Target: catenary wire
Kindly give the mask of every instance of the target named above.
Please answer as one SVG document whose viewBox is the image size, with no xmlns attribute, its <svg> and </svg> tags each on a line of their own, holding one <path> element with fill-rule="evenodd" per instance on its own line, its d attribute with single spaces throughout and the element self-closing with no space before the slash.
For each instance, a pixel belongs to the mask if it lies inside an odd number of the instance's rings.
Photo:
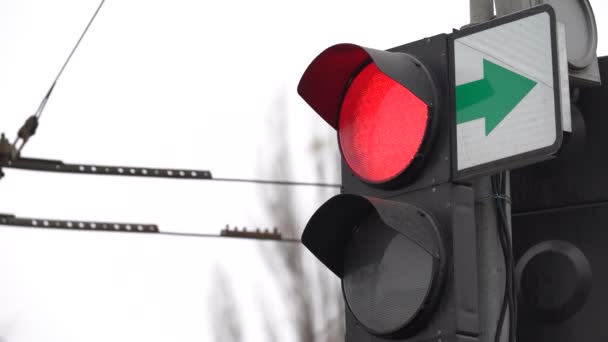
<svg viewBox="0 0 608 342">
<path fill-rule="evenodd" d="M 211 238 L 222 238 L 236 241 L 237 239 L 246 240 L 268 241 L 271 242 L 294 243 L 300 243 L 301 240 L 294 238 L 283 238 L 279 239 L 269 238 L 249 237 L 241 236 L 228 236 L 217 234 L 195 233 L 174 232 L 164 231 L 157 231 L 155 232 L 140 232 L 134 234 L 159 235 L 167 236 L 184 237 Z M 102 230 L 84 230 L 72 229 L 75 231 L 101 232 L 105 232 Z M 28 226 L 28 228 L 39 229 L 52 229 L 54 228 L 40 227 L 34 227 Z M 18 226 L 6 225 L 7 227 L 16 228 L 24 228 L 24 226 Z M 124 231 L 117 231 L 114 233 L 120 233 Z M 111 233 L 113 231 L 107 231 Z"/>
<path fill-rule="evenodd" d="M 57 74 L 51 85 L 45 95 L 42 99 L 35 113 L 26 119 L 26 120 L 18 132 L 17 136 L 11 146 L 11 160 L 18 156 L 19 156 L 22 150 L 31 137 L 35 134 L 38 127 L 39 120 L 50 97 L 58 81 L 65 69 L 96 17 L 106 0 L 102 0 L 91 18 L 87 24 L 84 30 Z"/>
<path fill-rule="evenodd" d="M 252 179 L 228 178 L 212 178 L 208 180 L 214 181 L 235 182 L 255 183 L 260 184 L 287 185 L 300 186 L 330 187 L 338 188 L 342 186 L 340 184 L 326 183 L 305 182 L 289 181 L 264 180 Z"/>
<path fill-rule="evenodd" d="M 79 38 L 62 66 L 59 71 L 45 96 L 42 100 L 35 114 L 35 116 L 39 119 L 58 80 L 61 76 L 81 42 L 87 33 L 91 25 L 97 16 L 105 2 L 105 0 L 102 0 L 99 4 L 96 10 L 91 18 L 87 24 L 84 30 Z"/>
<path fill-rule="evenodd" d="M 237 226 L 232 229 L 228 225 L 217 234 L 182 232 L 161 231 L 156 224 L 142 223 L 133 223 L 81 220 L 67 220 L 43 218 L 20 217 L 10 214 L 0 214 L 0 226 L 5 226 L 17 228 L 44 229 L 49 230 L 65 230 L 91 232 L 104 232 L 138 234 L 153 234 L 171 236 L 191 237 L 214 238 L 248 239 L 296 243 L 300 243 L 299 239 L 283 237 L 277 228 L 273 230 L 256 228 L 255 230 L 239 229 Z"/>
<path fill-rule="evenodd" d="M 170 236 L 187 237 L 213 238 L 219 238 L 242 239 L 259 240 L 266 241 L 270 241 L 292 243 L 300 243 L 301 240 L 293 238 L 269 239 L 271 238 L 259 238 L 236 236 L 229 236 L 214 234 L 194 233 L 172 232 L 160 231 L 154 234 Z"/>
<path fill-rule="evenodd" d="M 38 158 L 26 158 L 20 157 L 14 160 L 10 160 L 10 158 L 0 158 L 0 167 L 25 170 L 62 173 L 114 176 L 144 177 L 155 178 L 186 179 L 191 179 L 226 182 L 234 182 L 264 184 L 298 186 L 331 187 L 338 188 L 342 185 L 334 183 L 290 181 L 274 180 L 231 178 L 226 177 L 218 178 L 213 177 L 211 172 L 207 170 L 201 170 L 170 168 L 139 167 L 129 166 L 116 166 L 93 164 L 85 164 L 65 163 L 59 160 L 44 159 Z"/>
</svg>

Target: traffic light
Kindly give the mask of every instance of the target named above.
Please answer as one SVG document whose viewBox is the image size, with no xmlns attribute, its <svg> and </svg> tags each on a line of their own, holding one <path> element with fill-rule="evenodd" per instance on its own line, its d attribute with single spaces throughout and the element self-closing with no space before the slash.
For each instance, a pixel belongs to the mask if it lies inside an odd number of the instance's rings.
<svg viewBox="0 0 608 342">
<path fill-rule="evenodd" d="M 342 193 L 325 202 L 311 217 L 302 235 L 302 242 L 325 266 L 341 279 L 346 308 L 346 341 L 491 341 L 496 325 L 482 323 L 497 313 L 482 312 L 483 301 L 504 291 L 504 285 L 499 289 L 479 288 L 478 246 L 473 182 L 479 177 L 547 159 L 560 148 L 562 140 L 560 70 L 558 60 L 555 14 L 550 6 L 544 5 L 450 34 L 441 34 L 383 51 L 350 44 L 333 45 L 316 57 L 305 71 L 298 86 L 298 93 L 323 120 L 336 130 L 342 159 Z M 521 53 L 533 45 L 533 52 Z"/>
<path fill-rule="evenodd" d="M 514 253 L 517 260 L 517 282 L 520 289 L 518 340 L 545 342 L 608 341 L 608 332 L 605 328 L 605 319 L 608 315 L 608 271 L 606 267 L 608 232 L 605 225 L 608 220 L 608 183 L 606 179 L 608 168 L 606 154 L 608 122 L 606 100 L 608 96 L 608 57 L 601 57 L 598 62 L 603 86 L 595 88 L 581 88 L 573 90 L 572 116 L 573 130 L 566 138 L 563 147 L 555 159 L 517 170 L 512 172 L 513 220 L 513 239 Z"/>
<path fill-rule="evenodd" d="M 448 36 L 443 34 L 384 51 L 348 44 L 334 45 L 323 52 L 309 65 L 300 82 L 298 91 L 307 103 L 329 124 L 336 129 L 342 158 L 342 193 L 330 199 L 311 217 L 302 236 L 303 244 L 341 280 L 347 309 L 347 341 L 369 338 L 404 338 L 416 336 L 442 338 L 459 335 L 478 335 L 475 233 L 473 193 L 470 187 L 450 183 L 451 168 L 449 103 Z"/>
</svg>

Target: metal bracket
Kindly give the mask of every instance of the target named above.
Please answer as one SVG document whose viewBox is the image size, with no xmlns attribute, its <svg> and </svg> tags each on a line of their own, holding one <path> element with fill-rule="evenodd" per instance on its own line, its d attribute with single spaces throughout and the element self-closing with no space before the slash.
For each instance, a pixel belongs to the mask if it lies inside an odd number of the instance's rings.
<svg viewBox="0 0 608 342">
<path fill-rule="evenodd" d="M 110 175 L 117 176 L 132 176 L 179 179 L 212 179 L 211 172 L 206 170 L 178 169 L 151 168 L 124 166 L 111 166 L 87 164 L 68 164 L 58 160 L 39 159 L 31 158 L 18 158 L 14 160 L 0 158 L 0 167 L 30 170 L 54 172 L 80 174 Z"/>
<path fill-rule="evenodd" d="M 0 214 L 0 225 L 25 227 L 38 228 L 67 229 L 75 230 L 102 231 L 130 232 L 135 233 L 159 233 L 158 225 L 153 224 L 131 223 L 105 222 L 99 221 L 62 220 L 31 218 L 23 218 L 10 214 Z"/>
</svg>

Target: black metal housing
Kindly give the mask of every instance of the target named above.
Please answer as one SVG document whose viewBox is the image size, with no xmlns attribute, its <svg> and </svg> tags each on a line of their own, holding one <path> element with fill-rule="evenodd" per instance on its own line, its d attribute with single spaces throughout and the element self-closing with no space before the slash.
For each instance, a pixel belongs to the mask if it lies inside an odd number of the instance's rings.
<svg viewBox="0 0 608 342">
<path fill-rule="evenodd" d="M 338 277 L 342 277 L 343 271 L 343 249 L 352 231 L 362 219 L 370 215 L 371 211 L 375 211 L 386 225 L 413 241 L 434 258 L 440 260 L 443 254 L 443 248 L 439 234 L 434 226 L 425 219 L 428 215 L 422 209 L 407 203 L 385 200 L 373 197 L 360 196 L 352 194 L 342 194 L 333 197 L 323 204 L 313 215 L 308 222 L 302 235 L 302 243 Z"/>
<path fill-rule="evenodd" d="M 520 290 L 518 310 L 518 324 L 517 341 L 555 342 L 608 341 L 608 331 L 605 327 L 608 310 L 608 271 L 606 267 L 608 232 L 605 224 L 608 220 L 608 202 L 599 204 L 574 206 L 514 214 L 513 219 L 513 247 L 517 265 L 518 285 Z"/>
<path fill-rule="evenodd" d="M 513 205 L 513 212 L 524 212 L 543 209 L 608 201 L 608 184 L 605 180 L 608 173 L 608 160 L 606 156 L 608 121 L 608 85 L 605 81 L 601 87 L 580 89 L 580 95 L 574 99 L 572 115 L 573 131 L 568 137 L 564 146 L 555 159 L 549 161 L 512 171 Z M 602 79 L 608 80 L 608 56 L 599 58 Z"/>
<path fill-rule="evenodd" d="M 391 200 L 424 209 L 427 214 L 432 217 L 437 226 L 444 250 L 445 271 L 441 275 L 441 286 L 436 287 L 436 292 L 429 296 L 426 310 L 422 312 L 404 329 L 389 336 L 375 336 L 366 329 L 347 308 L 346 312 L 347 342 L 414 341 L 437 340 L 455 342 L 478 341 L 479 329 L 477 273 L 477 255 L 473 190 L 469 187 L 446 183 L 436 187 L 428 188 L 405 194 Z M 397 212 L 391 211 L 391 216 Z M 337 244 L 331 247 L 336 248 Z"/>
<path fill-rule="evenodd" d="M 360 71 L 362 67 L 370 63 L 375 63 L 382 72 L 405 87 L 428 105 L 428 120 L 425 135 L 421 146 L 413 161 L 405 168 L 401 174 L 386 182 L 371 184 L 362 180 L 361 183 L 384 189 L 392 189 L 409 184 L 420 175 L 420 172 L 434 155 L 443 153 L 434 150 L 436 138 L 445 136 L 449 132 L 447 124 L 449 120 L 447 115 L 445 101 L 447 78 L 446 69 L 446 34 L 434 37 L 394 48 L 385 51 L 367 48 L 351 44 L 339 44 L 326 49 L 311 63 L 303 75 L 298 86 L 298 92 L 307 103 L 331 126 L 338 130 L 339 113 L 343 98 L 352 80 Z M 449 177 L 449 163 L 447 163 L 446 174 L 440 177 L 446 181 Z M 449 155 L 445 155 L 444 161 L 449 161 Z M 435 178 L 436 182 L 441 181 Z"/>
<path fill-rule="evenodd" d="M 361 219 L 373 211 L 377 212 L 386 224 L 424 248 L 437 259 L 437 268 L 436 281 L 424 309 L 407 326 L 391 335 L 382 337 L 373 335 L 357 321 L 347 308 L 347 331 L 351 336 L 347 336 L 347 341 L 382 341 L 386 338 L 410 341 L 407 337 L 441 338 L 445 341 L 458 341 L 465 336 L 477 336 L 479 332 L 477 301 L 477 258 L 473 192 L 470 187 L 462 186 L 447 183 L 437 187 L 429 188 L 407 194 L 388 200 L 360 196 L 352 194 L 339 195 L 326 202 L 313 216 L 308 223 L 302 236 L 302 243 L 338 277 L 342 277 L 344 248 L 353 229 Z M 417 218 L 421 213 L 433 219 L 437 226 L 437 232 Z"/>
<path fill-rule="evenodd" d="M 520 341 L 557 342 L 600 341 L 608 340 L 608 332 L 605 328 L 605 318 L 608 314 L 608 294 L 604 289 L 608 288 L 608 270 L 605 264 L 608 257 L 606 221 L 608 223 L 608 183 L 605 178 L 608 173 L 608 160 L 605 155 L 608 144 L 608 86 L 605 81 L 601 87 L 576 90 L 573 99 L 573 132 L 568 135 L 564 145 L 555 159 L 512 171 L 513 237 L 514 254 L 518 262 L 518 271 L 521 291 L 517 334 Z M 604 80 L 608 79 L 608 57 L 601 57 L 599 61 L 601 76 Z M 527 269 L 537 274 L 535 279 L 521 280 Z M 528 266 L 535 258 L 537 265 Z"/>
<path fill-rule="evenodd" d="M 422 84 L 433 84 L 435 88 L 423 91 L 433 95 L 433 102 L 428 102 L 433 108 L 425 145 L 417 157 L 420 162 L 413 164 L 395 181 L 384 187 L 367 184 L 352 173 L 342 160 L 342 194 L 327 201 L 310 219 L 302 236 L 303 244 L 338 277 L 342 276 L 345 247 L 355 226 L 371 212 L 377 212 L 386 224 L 418 244 L 433 255 L 437 255 L 438 268 L 432 293 L 427 297 L 425 307 L 403 329 L 387 335 L 379 336 L 362 325 L 346 305 L 346 341 L 361 342 L 438 340 L 454 342 L 477 341 L 480 333 L 478 304 L 477 253 L 473 189 L 467 186 L 451 183 L 451 157 L 450 153 L 452 100 L 449 93 L 448 46 L 448 35 L 442 34 L 391 49 L 387 52 L 361 48 L 353 45 L 339 45 L 326 50 L 311 65 L 301 80 L 298 91 L 320 116 L 335 128 L 344 90 L 357 68 L 372 59 L 383 72 L 399 74 L 400 70 L 392 70 L 402 63 L 407 70 L 409 61 L 417 60 L 428 74 L 422 78 L 433 80 Z M 413 213 L 421 213 L 431 218 L 437 228 L 437 233 L 424 224 L 413 219 Z M 416 95 L 422 98 L 418 89 Z"/>
<path fill-rule="evenodd" d="M 418 328 L 420 321 L 424 321 L 432 312 L 441 290 L 446 271 L 446 261 L 443 240 L 432 216 L 416 206 L 402 202 L 384 200 L 372 197 L 366 197 L 349 194 L 342 194 L 332 198 L 317 210 L 308 223 L 302 236 L 302 243 L 321 261 L 333 272 L 339 277 L 343 277 L 343 271 L 345 248 L 353 231 L 359 223 L 374 212 L 386 226 L 402 235 L 420 247 L 433 258 L 433 272 L 432 281 L 423 306 L 412 320 L 408 322 L 403 322 L 402 328 L 388 334 L 397 336 L 410 333 Z"/>
<path fill-rule="evenodd" d="M 448 64 L 447 35 L 441 34 L 387 50 L 394 54 L 410 55 L 417 60 L 428 70 L 428 75 L 435 86 L 433 91 L 436 101 L 430 104 L 428 125 L 424 142 L 414 160 L 402 174 L 388 183 L 371 186 L 357 177 L 343 160 L 342 167 L 342 176 L 344 187 L 350 188 L 352 193 L 361 193 L 371 196 L 386 198 L 392 197 L 403 193 L 446 182 L 451 179 L 450 128 L 450 116 L 452 105 L 448 89 Z"/>
<path fill-rule="evenodd" d="M 337 44 L 326 49 L 313 60 L 304 73 L 298 85 L 298 93 L 323 119 L 335 129 L 338 129 L 338 118 L 343 96 L 354 76 L 360 71 L 362 67 L 370 62 L 375 63 L 380 70 L 388 76 L 405 87 L 430 106 L 436 102 L 435 87 L 425 67 L 415 58 L 397 49 L 393 49 L 386 51 L 363 47 L 352 44 Z"/>
</svg>

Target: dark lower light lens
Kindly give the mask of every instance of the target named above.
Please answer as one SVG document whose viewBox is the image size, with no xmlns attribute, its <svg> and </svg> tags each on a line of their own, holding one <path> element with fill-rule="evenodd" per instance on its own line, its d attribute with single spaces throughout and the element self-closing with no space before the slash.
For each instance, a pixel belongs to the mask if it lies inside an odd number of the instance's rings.
<svg viewBox="0 0 608 342">
<path fill-rule="evenodd" d="M 357 320 L 371 332 L 380 335 L 392 334 L 406 327 L 411 320 L 420 312 L 430 292 L 434 278 L 434 261 L 432 256 L 405 236 L 386 226 L 376 214 L 372 214 L 358 226 L 346 248 L 342 285 L 347 304 Z"/>
</svg>

